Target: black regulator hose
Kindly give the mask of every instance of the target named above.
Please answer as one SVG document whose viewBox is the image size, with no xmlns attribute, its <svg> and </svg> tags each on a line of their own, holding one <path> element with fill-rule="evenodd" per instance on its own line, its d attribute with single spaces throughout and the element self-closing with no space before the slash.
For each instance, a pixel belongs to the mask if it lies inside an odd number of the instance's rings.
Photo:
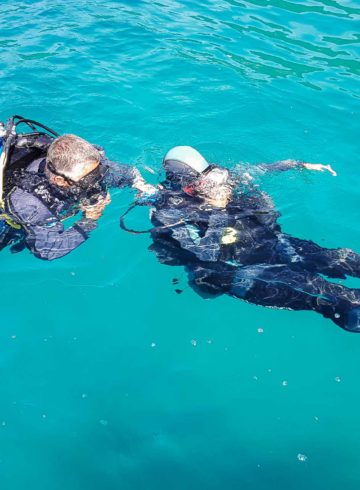
<svg viewBox="0 0 360 490">
<path fill-rule="evenodd" d="M 125 224 L 125 218 L 136 206 L 140 205 L 136 200 L 135 202 L 131 204 L 129 208 L 126 211 L 120 218 L 120 228 L 129 233 L 136 234 L 144 234 L 149 233 L 155 229 L 156 228 L 151 228 L 147 230 L 136 230 L 128 228 Z"/>
<path fill-rule="evenodd" d="M 143 203 L 135 201 L 136 202 L 132 203 L 125 213 L 120 217 L 120 228 L 127 232 L 134 234 L 144 234 L 162 230 L 175 227 L 184 224 L 184 220 L 180 220 L 177 222 L 166 225 L 155 227 L 145 230 L 136 230 L 128 228 L 125 224 L 125 218 L 136 206 L 140 205 L 144 205 Z"/>
<path fill-rule="evenodd" d="M 58 137 L 60 133 L 58 133 L 47 126 L 43 124 L 31 119 L 23 118 L 24 117 L 17 115 L 15 115 L 11 118 L 14 122 L 15 126 L 17 126 L 20 124 L 24 124 L 28 125 L 31 129 L 35 131 L 36 129 L 35 125 L 36 126 L 41 128 L 53 135 L 53 136 Z"/>
</svg>

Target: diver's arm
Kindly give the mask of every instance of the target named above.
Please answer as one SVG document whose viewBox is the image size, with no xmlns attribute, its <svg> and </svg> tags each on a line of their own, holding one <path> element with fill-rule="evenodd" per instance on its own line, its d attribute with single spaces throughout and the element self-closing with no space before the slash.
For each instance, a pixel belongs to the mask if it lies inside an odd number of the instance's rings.
<svg viewBox="0 0 360 490">
<path fill-rule="evenodd" d="M 289 159 L 287 160 L 277 161 L 273 163 L 260 163 L 255 166 L 265 173 L 268 172 L 278 172 L 285 171 L 293 169 L 304 169 L 319 171 L 323 172 L 324 171 L 328 171 L 334 176 L 336 176 L 336 172 L 332 168 L 330 165 L 316 164 L 305 162 L 298 160 L 293 160 Z"/>
<path fill-rule="evenodd" d="M 105 158 L 101 160 L 101 164 L 106 166 L 109 169 L 104 178 L 105 184 L 110 187 L 118 187 L 133 186 L 139 173 L 137 169 L 128 165 L 123 164 L 119 164 Z"/>
<path fill-rule="evenodd" d="M 221 241 L 224 230 L 226 215 L 219 215 L 215 212 L 210 215 L 208 224 L 208 228 L 204 236 L 200 237 L 198 228 L 191 224 L 192 218 L 186 211 L 177 209 L 164 209 L 156 212 L 156 219 L 169 227 L 170 233 L 175 240 L 180 244 L 182 248 L 191 252 L 201 261 L 217 261 L 221 246 Z"/>
<path fill-rule="evenodd" d="M 84 242 L 89 237 L 89 232 L 96 228 L 96 221 L 85 217 L 81 219 L 72 226 L 65 230 L 61 221 L 49 211 L 49 210 L 41 201 L 31 194 L 20 189 L 16 189 L 10 195 L 8 199 L 9 213 L 22 225 L 25 232 L 25 240 L 27 245 L 33 254 L 37 257 L 46 260 L 51 260 L 65 256 Z"/>
<path fill-rule="evenodd" d="M 132 187 L 142 192 L 150 194 L 154 193 L 157 189 L 153 186 L 146 183 L 138 170 L 134 167 L 127 165 L 123 164 L 119 164 L 111 161 L 106 158 L 102 159 L 101 164 L 106 165 L 109 169 L 104 179 L 105 184 L 111 187 L 123 187 L 127 186 Z"/>
</svg>

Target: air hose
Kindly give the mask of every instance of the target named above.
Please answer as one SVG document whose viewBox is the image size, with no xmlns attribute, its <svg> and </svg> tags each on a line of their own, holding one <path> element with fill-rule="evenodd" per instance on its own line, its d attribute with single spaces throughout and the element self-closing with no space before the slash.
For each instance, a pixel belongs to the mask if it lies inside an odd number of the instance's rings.
<svg viewBox="0 0 360 490">
<path fill-rule="evenodd" d="M 125 224 L 125 218 L 135 207 L 141 205 L 145 205 L 141 202 L 135 201 L 135 202 L 131 204 L 129 208 L 126 211 L 120 218 L 120 228 L 129 233 L 136 234 L 144 234 L 159 231 L 165 229 L 174 227 L 184 223 L 183 219 L 179 221 L 168 225 L 165 225 L 157 227 L 153 227 L 149 229 L 145 230 L 136 230 L 128 228 Z"/>
</svg>

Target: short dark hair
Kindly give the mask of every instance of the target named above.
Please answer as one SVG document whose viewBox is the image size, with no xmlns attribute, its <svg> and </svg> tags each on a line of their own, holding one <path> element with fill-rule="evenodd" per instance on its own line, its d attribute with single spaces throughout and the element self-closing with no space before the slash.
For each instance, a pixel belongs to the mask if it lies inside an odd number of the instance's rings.
<svg viewBox="0 0 360 490">
<path fill-rule="evenodd" d="M 48 149 L 46 161 L 52 163 L 53 167 L 58 171 L 66 174 L 70 176 L 79 166 L 83 167 L 90 164 L 99 163 L 100 161 L 100 153 L 92 144 L 77 136 L 72 134 L 65 134 L 55 139 Z"/>
</svg>

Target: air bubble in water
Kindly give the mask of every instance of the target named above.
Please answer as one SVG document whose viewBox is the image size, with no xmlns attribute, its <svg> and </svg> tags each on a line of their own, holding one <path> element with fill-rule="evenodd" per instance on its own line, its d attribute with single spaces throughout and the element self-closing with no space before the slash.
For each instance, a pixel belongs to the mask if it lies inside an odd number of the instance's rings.
<svg viewBox="0 0 360 490">
<path fill-rule="evenodd" d="M 308 458 L 307 457 L 306 455 L 300 453 L 297 455 L 297 459 L 302 462 L 306 462 Z"/>
</svg>

